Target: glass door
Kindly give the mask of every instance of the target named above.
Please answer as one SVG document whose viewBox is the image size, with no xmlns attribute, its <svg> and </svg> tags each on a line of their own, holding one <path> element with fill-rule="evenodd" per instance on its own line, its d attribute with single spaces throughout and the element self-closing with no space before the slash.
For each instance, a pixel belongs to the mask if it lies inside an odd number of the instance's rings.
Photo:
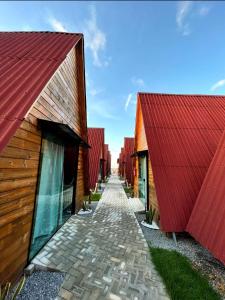
<svg viewBox="0 0 225 300">
<path fill-rule="evenodd" d="M 139 190 L 139 199 L 141 200 L 145 207 L 146 209 L 147 203 L 147 163 L 146 156 L 143 156 L 139 157 L 139 178 L 138 182 Z"/>
<path fill-rule="evenodd" d="M 38 188 L 36 198 L 36 204 L 34 218 L 30 253 L 29 258 L 32 259 L 37 253 L 47 242 L 58 229 L 71 215 L 72 211 L 71 211 L 73 196 L 75 172 L 74 168 L 71 168 L 71 154 L 73 157 L 74 150 L 64 145 L 64 143 L 57 137 L 49 133 L 43 137 L 42 142 L 41 158 L 40 163 Z"/>
</svg>

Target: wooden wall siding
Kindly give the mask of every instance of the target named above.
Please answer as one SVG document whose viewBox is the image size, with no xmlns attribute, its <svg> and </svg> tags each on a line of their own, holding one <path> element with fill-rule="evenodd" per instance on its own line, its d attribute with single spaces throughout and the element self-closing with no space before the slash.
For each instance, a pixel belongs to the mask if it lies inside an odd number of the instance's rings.
<svg viewBox="0 0 225 300">
<path fill-rule="evenodd" d="M 86 141 L 87 141 L 87 120 L 86 116 L 87 114 L 86 109 L 87 111 L 86 104 L 86 96 L 85 83 L 84 64 L 85 64 L 83 55 L 82 54 L 84 50 L 84 47 L 83 40 L 81 40 L 76 47 L 76 57 L 77 73 L 76 71 L 77 77 L 78 93 L 78 100 L 80 112 L 79 116 L 80 118 L 80 134 L 82 138 Z"/>
<path fill-rule="evenodd" d="M 0 258 L 0 283 L 4 283 L 8 280 L 16 280 L 27 263 L 35 197 L 41 140 L 41 133 L 37 128 L 37 118 L 68 124 L 77 134 L 86 138 L 86 127 L 82 128 L 86 123 L 86 113 L 84 87 L 83 88 L 84 80 L 82 61 L 78 61 L 82 55 L 82 41 L 76 49 L 72 49 L 65 60 L 59 68 L 41 93 L 19 128 L 6 147 L 0 154 Z M 79 157 L 77 183 L 76 193 L 78 202 L 75 207 L 80 207 L 84 193 L 84 177 L 82 147 L 79 152 Z"/>
<path fill-rule="evenodd" d="M 77 79 L 78 75 L 78 71 L 76 53 L 77 49 L 72 49 L 63 63 L 59 68 L 49 83 L 42 92 L 33 106 L 26 118 L 28 120 L 32 123 L 37 124 L 37 118 L 68 124 L 79 136 L 82 132 L 80 118 L 85 116 L 81 112 L 81 108 L 79 107 L 78 90 L 78 81 Z"/>
<path fill-rule="evenodd" d="M 85 187 L 85 182 L 84 178 L 85 174 L 89 174 L 85 172 L 84 171 L 84 164 L 83 155 L 84 149 L 82 148 L 81 147 L 79 151 L 78 164 L 77 180 L 76 197 L 76 211 L 77 211 L 82 207 L 83 199 L 84 201 Z"/>
<path fill-rule="evenodd" d="M 135 138 L 135 151 L 141 151 L 148 150 L 147 141 L 144 126 L 142 113 L 141 111 L 139 101 L 137 105 L 136 119 Z M 134 178 L 134 193 L 135 197 L 139 197 L 138 192 L 138 175 L 139 177 L 138 170 L 138 159 L 136 156 L 135 160 L 135 164 L 136 174 Z"/>
<path fill-rule="evenodd" d="M 157 198 L 155 186 L 153 173 L 152 168 L 151 161 L 149 158 L 148 163 L 148 168 L 149 166 L 148 174 L 149 194 L 149 205 L 153 205 L 151 206 L 156 209 L 156 213 L 154 218 L 157 223 L 158 223 L 159 215 L 159 210 Z"/>
<path fill-rule="evenodd" d="M 143 120 L 143 116 L 139 105 L 138 109 L 138 113 L 136 127 L 136 151 L 139 151 L 148 150 L 147 140 L 146 137 L 144 125 Z"/>
<path fill-rule="evenodd" d="M 135 157 L 135 169 L 134 184 L 134 195 L 135 197 L 139 197 L 138 188 L 138 175 L 139 177 L 138 170 L 138 159 L 139 158 Z"/>
<path fill-rule="evenodd" d="M 150 152 L 148 149 L 147 141 L 145 131 L 142 112 L 140 108 L 140 105 L 138 103 L 137 114 L 136 126 L 135 147 L 136 151 L 142 151 L 147 150 Z M 155 218 L 157 221 L 159 214 L 159 212 L 157 199 L 152 168 L 150 158 L 148 161 L 148 175 L 149 195 L 149 205 L 151 205 L 156 209 L 156 213 Z M 135 161 L 136 171 L 136 175 L 134 178 L 134 193 L 136 197 L 139 197 L 138 192 L 138 175 L 139 177 L 138 170 L 139 170 L 138 165 L 138 158 L 136 158 Z"/>
<path fill-rule="evenodd" d="M 29 245 L 35 196 L 41 140 L 41 134 L 35 126 L 24 120 L 21 126 L 16 132 L 6 147 L 0 155 L 0 254 L 0 283 L 4 282 L 8 280 L 13 280 L 17 278 L 27 262 L 28 249 Z"/>
</svg>

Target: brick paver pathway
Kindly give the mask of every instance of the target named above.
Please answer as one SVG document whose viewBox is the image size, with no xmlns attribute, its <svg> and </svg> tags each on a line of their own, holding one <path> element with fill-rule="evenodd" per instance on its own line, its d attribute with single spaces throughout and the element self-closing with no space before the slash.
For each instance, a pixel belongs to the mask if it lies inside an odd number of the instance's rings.
<svg viewBox="0 0 225 300">
<path fill-rule="evenodd" d="M 166 300 L 169 299 L 161 280 L 154 267 L 150 259 L 148 247 L 141 230 L 134 215 L 132 206 L 126 196 L 118 177 L 112 176 L 107 185 L 93 217 L 83 217 L 73 216 L 69 220 L 58 232 L 43 249 L 35 259 L 34 263 L 50 268 L 66 272 L 66 276 L 57 299 L 80 299 L 84 300 L 107 299 L 115 300 L 126 299 Z"/>
</svg>

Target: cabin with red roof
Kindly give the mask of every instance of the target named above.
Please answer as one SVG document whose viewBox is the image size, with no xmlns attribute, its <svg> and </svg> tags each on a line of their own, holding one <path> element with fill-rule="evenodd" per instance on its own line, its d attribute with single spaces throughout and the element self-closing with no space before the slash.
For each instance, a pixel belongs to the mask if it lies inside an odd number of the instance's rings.
<svg viewBox="0 0 225 300">
<path fill-rule="evenodd" d="M 81 207 L 87 184 L 85 177 L 87 165 L 87 129 L 84 62 L 84 42 L 82 34 L 42 32 L 0 32 L 0 160 L 0 230 L 1 244 L 0 267 L 0 283 L 3 284 L 7 281 L 15 281 L 22 273 L 24 268 L 65 221 L 77 210 Z"/>
<path fill-rule="evenodd" d="M 118 160 L 118 175 L 122 178 L 124 178 L 125 170 L 124 171 L 125 162 L 124 151 L 124 147 L 121 147 L 121 149 Z"/>
<path fill-rule="evenodd" d="M 124 152 L 125 160 L 124 158 L 125 163 L 124 170 L 125 175 L 124 173 L 125 180 L 127 180 L 127 183 L 133 186 L 133 181 L 134 177 L 133 175 L 134 169 L 133 171 L 134 164 L 134 160 L 133 156 L 134 152 L 134 138 L 129 137 L 125 137 L 124 140 Z"/>
<path fill-rule="evenodd" d="M 109 145 L 108 144 L 104 144 L 104 179 L 105 179 L 111 175 L 111 154 L 109 149 Z"/>
<path fill-rule="evenodd" d="M 110 150 L 108 150 L 107 155 L 107 175 L 105 176 L 109 177 L 111 174 L 111 154 Z"/>
<path fill-rule="evenodd" d="M 125 137 L 124 140 L 123 148 L 121 148 L 121 152 L 119 157 L 118 160 L 119 168 L 118 166 L 119 173 L 127 183 L 133 186 L 134 180 L 134 160 L 133 156 L 134 152 L 134 138 L 129 137 Z"/>
<path fill-rule="evenodd" d="M 111 172 L 111 154 L 109 149 L 109 145 L 108 144 L 104 144 L 104 176 L 105 178 L 110 176 Z"/>
<path fill-rule="evenodd" d="M 98 182 L 104 180 L 105 174 L 105 157 L 104 136 L 104 128 L 88 128 L 88 142 L 91 148 L 89 149 L 88 154 L 89 184 L 89 189 L 94 190 Z"/>
<path fill-rule="evenodd" d="M 225 202 L 224 204 L 225 195 L 225 132 L 224 132 L 215 153 L 212 161 L 205 177 L 196 201 L 196 203 L 190 217 L 187 227 L 187 231 L 206 248 L 213 253 L 214 256 L 224 264 L 225 264 L 225 251 L 224 253 L 225 245 L 224 237 L 225 227 Z"/>
<path fill-rule="evenodd" d="M 141 199 L 148 210 L 151 204 L 157 210 L 156 220 L 164 232 L 182 232 L 188 230 L 198 240 L 209 248 L 213 249 L 209 241 L 209 230 L 212 220 L 208 217 L 212 210 L 212 203 L 215 199 L 210 196 L 209 188 L 213 177 L 209 175 L 210 169 L 214 175 L 217 164 L 213 160 L 215 155 L 221 156 L 222 147 L 218 146 L 225 127 L 225 96 L 197 95 L 184 95 L 139 93 L 137 97 L 137 103 L 135 137 L 135 170 L 134 187 L 135 195 Z M 208 229 L 207 238 L 200 237 L 200 233 Z M 206 199 L 208 199 L 208 210 L 204 209 Z M 205 223 L 207 218 L 208 222 L 207 229 L 202 228 Z M 202 223 L 201 229 L 196 228 Z M 217 193 L 218 199 L 222 196 Z"/>
</svg>

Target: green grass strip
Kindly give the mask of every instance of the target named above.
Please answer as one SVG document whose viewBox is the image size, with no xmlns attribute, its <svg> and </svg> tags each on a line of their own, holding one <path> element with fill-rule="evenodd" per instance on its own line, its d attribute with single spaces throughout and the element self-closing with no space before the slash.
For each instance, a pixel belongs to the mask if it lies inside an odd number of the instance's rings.
<svg viewBox="0 0 225 300">
<path fill-rule="evenodd" d="M 193 269 L 190 262 L 187 258 L 176 251 L 171 251 L 163 249 L 150 247 L 150 251 L 153 262 L 158 272 L 161 276 L 165 284 L 167 291 L 170 296 L 172 300 L 218 300 L 222 298 L 219 295 L 209 284 L 206 278 L 197 271 Z"/>
</svg>

